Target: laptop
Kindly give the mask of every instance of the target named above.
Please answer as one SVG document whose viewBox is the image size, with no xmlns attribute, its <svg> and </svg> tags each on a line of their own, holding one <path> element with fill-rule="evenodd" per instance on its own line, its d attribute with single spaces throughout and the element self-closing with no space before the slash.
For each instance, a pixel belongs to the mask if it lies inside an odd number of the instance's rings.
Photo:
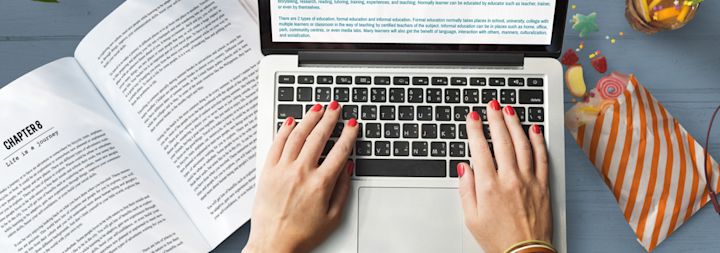
<svg viewBox="0 0 720 253">
<path fill-rule="evenodd" d="M 470 159 L 464 118 L 471 110 L 485 115 L 488 102 L 496 98 L 502 105 L 513 105 L 526 129 L 534 123 L 543 126 L 549 152 L 554 231 L 554 244 L 560 252 L 566 252 L 564 153 L 564 120 L 562 67 L 556 58 L 560 55 L 568 2 L 548 0 L 494 1 L 472 0 L 462 1 L 440 0 L 313 0 L 273 1 L 259 0 L 262 51 L 265 56 L 259 67 L 259 97 L 257 159 L 260 169 L 277 130 L 285 118 L 291 116 L 300 121 L 312 105 L 337 100 L 343 107 L 343 119 L 357 118 L 361 128 L 351 159 L 355 161 L 351 195 L 342 224 L 315 252 L 483 252 L 464 225 L 458 190 L 456 164 Z M 331 148 L 344 125 L 339 122 L 326 149 Z"/>
</svg>

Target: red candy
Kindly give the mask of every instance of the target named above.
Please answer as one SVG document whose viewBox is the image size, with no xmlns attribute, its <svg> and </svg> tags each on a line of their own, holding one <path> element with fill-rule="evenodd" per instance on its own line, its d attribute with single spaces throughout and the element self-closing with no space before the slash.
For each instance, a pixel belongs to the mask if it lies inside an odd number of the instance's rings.
<svg viewBox="0 0 720 253">
<path fill-rule="evenodd" d="M 568 49 L 563 55 L 561 59 L 561 63 L 568 66 L 574 65 L 578 63 L 579 59 L 578 55 L 577 55 L 573 49 Z"/>
<path fill-rule="evenodd" d="M 599 56 L 601 57 L 594 58 L 591 62 L 592 65 L 598 72 L 603 73 L 607 72 L 608 69 L 606 57 L 604 56 Z"/>
<path fill-rule="evenodd" d="M 599 80 L 596 86 L 596 90 L 603 99 L 614 99 L 620 96 L 625 91 L 626 83 L 615 75 L 610 75 L 605 77 L 604 77 Z"/>
</svg>

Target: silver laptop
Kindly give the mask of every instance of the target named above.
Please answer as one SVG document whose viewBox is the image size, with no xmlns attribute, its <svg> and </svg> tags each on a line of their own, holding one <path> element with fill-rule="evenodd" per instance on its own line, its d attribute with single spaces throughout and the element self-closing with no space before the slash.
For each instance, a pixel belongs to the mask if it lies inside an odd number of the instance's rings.
<svg viewBox="0 0 720 253">
<path fill-rule="evenodd" d="M 568 1 L 539 0 L 535 1 L 462 1 L 330 0 L 270 1 L 260 0 L 261 42 L 265 56 L 260 65 L 257 161 L 260 169 L 277 130 L 285 118 L 291 116 L 300 121 L 312 105 L 337 100 L 343 107 L 342 118 L 358 118 L 361 128 L 351 159 L 356 162 L 352 193 L 342 225 L 316 252 L 434 252 L 483 252 L 464 225 L 455 165 L 470 158 L 465 127 L 465 116 L 472 110 L 485 117 L 486 103 L 495 99 L 516 109 L 526 130 L 533 124 L 542 124 L 550 155 L 554 229 L 554 244 L 560 252 L 566 252 L 564 155 L 562 68 L 556 59 L 560 54 Z M 344 125 L 339 123 L 327 148 L 331 147 Z"/>
</svg>

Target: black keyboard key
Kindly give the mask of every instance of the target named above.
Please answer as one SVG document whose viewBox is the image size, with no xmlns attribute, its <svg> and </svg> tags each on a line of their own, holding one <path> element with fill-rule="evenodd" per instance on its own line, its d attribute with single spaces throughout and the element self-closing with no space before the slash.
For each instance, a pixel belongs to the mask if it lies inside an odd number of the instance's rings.
<svg viewBox="0 0 720 253">
<path fill-rule="evenodd" d="M 371 89 L 370 98 L 371 102 L 386 102 L 386 95 L 387 90 L 384 88 L 373 88 Z"/>
<path fill-rule="evenodd" d="M 295 82 L 295 76 L 291 75 L 280 75 L 278 79 L 278 82 L 282 84 L 294 84 Z"/>
<path fill-rule="evenodd" d="M 451 80 L 451 85 L 459 86 L 463 86 L 467 85 L 467 78 L 461 77 L 452 77 Z"/>
<path fill-rule="evenodd" d="M 349 88 L 335 88 L 334 91 L 334 99 L 339 102 L 348 102 L 350 98 L 350 92 Z"/>
<path fill-rule="evenodd" d="M 465 157 L 466 153 L 465 143 L 463 142 L 451 142 L 449 145 L 449 156 L 452 157 Z M 452 168 L 450 169 L 454 169 L 456 168 Z"/>
<path fill-rule="evenodd" d="M 308 102 L 308 101 L 312 101 L 313 93 L 311 92 L 313 92 L 311 87 L 298 87 L 297 90 L 297 101 Z"/>
<path fill-rule="evenodd" d="M 483 89 L 482 91 L 481 100 L 482 98 L 481 102 L 485 104 L 488 103 L 493 100 L 497 100 L 497 90 L 495 89 Z"/>
<path fill-rule="evenodd" d="M 317 76 L 317 83 L 320 84 L 332 84 L 333 82 L 333 76 Z"/>
<path fill-rule="evenodd" d="M 525 108 L 521 107 L 518 107 L 514 108 L 518 117 L 520 122 L 524 122 L 525 120 Z"/>
<path fill-rule="evenodd" d="M 542 78 L 528 78 L 527 86 L 532 87 L 542 87 L 544 82 Z"/>
<path fill-rule="evenodd" d="M 347 120 L 353 118 L 357 119 L 358 117 L 358 106 L 356 105 L 344 105 L 342 108 L 342 119 Z"/>
<path fill-rule="evenodd" d="M 383 120 L 395 120 L 396 111 L 395 106 L 380 106 L 380 119 Z"/>
<path fill-rule="evenodd" d="M 279 131 L 282 126 L 284 123 L 285 122 L 279 122 L 277 123 L 277 127 L 276 131 Z"/>
<path fill-rule="evenodd" d="M 466 124 L 461 124 L 459 125 L 458 126 L 458 138 L 461 139 L 467 139 L 467 129 Z"/>
<path fill-rule="evenodd" d="M 318 102 L 330 102 L 332 97 L 331 94 L 331 88 L 329 87 L 318 87 L 316 88 L 315 89 L 315 101 Z"/>
<path fill-rule="evenodd" d="M 441 103 L 443 98 L 442 89 L 427 89 L 426 92 L 426 102 L 429 103 Z"/>
<path fill-rule="evenodd" d="M 358 156 L 371 156 L 373 150 L 372 146 L 372 142 L 368 141 L 357 141 L 356 143 L 355 154 Z"/>
<path fill-rule="evenodd" d="M 340 122 L 338 122 L 333 129 L 332 134 L 331 132 L 331 137 L 335 138 L 340 137 L 341 134 L 344 127 L 344 124 Z"/>
<path fill-rule="evenodd" d="M 393 143 L 393 155 L 396 156 L 409 156 L 410 152 L 410 146 L 409 142 L 403 141 L 396 141 L 394 142 Z"/>
<path fill-rule="evenodd" d="M 543 96 L 543 90 L 520 90 L 519 93 L 519 103 L 522 104 L 543 104 L 544 101 Z"/>
<path fill-rule="evenodd" d="M 374 79 L 374 83 L 377 85 L 389 85 L 391 80 L 390 77 L 384 76 L 376 76 Z"/>
<path fill-rule="evenodd" d="M 448 85 L 448 78 L 446 77 L 432 77 L 431 80 L 432 85 Z"/>
<path fill-rule="evenodd" d="M 367 102 L 368 100 L 368 89 L 366 88 L 353 88 L 352 93 L 352 101 L 355 102 Z"/>
<path fill-rule="evenodd" d="M 438 121 L 450 121 L 452 117 L 452 114 L 451 107 L 447 106 L 437 106 L 436 109 L 435 116 L 435 120 Z"/>
<path fill-rule="evenodd" d="M 421 129 L 421 134 L 422 138 L 427 139 L 433 139 L 437 138 L 437 125 L 433 124 L 422 124 Z"/>
<path fill-rule="evenodd" d="M 454 112 L 453 117 L 455 121 L 465 121 L 467 116 L 468 113 L 469 115 L 470 109 L 470 108 L 466 106 L 455 106 L 454 108 Z"/>
<path fill-rule="evenodd" d="M 509 78 L 508 81 L 508 86 L 523 86 L 525 85 L 525 81 L 524 78 Z"/>
<path fill-rule="evenodd" d="M 443 157 L 447 156 L 447 144 L 444 142 L 432 142 L 430 145 L 430 155 L 434 157 Z"/>
<path fill-rule="evenodd" d="M 337 84 L 352 84 L 352 77 L 350 76 L 337 76 L 336 81 Z"/>
<path fill-rule="evenodd" d="M 372 84 L 371 83 L 371 77 L 367 76 L 356 76 L 355 79 L 355 84 L 364 85 Z"/>
<path fill-rule="evenodd" d="M 401 88 L 391 88 L 389 92 L 389 101 L 393 103 L 404 103 L 405 101 L 405 89 Z"/>
<path fill-rule="evenodd" d="M 363 136 L 363 123 L 358 123 L 358 131 L 357 138 L 362 138 Z"/>
<path fill-rule="evenodd" d="M 483 86 L 487 85 L 487 79 L 485 78 L 470 78 L 470 85 L 473 86 Z"/>
<path fill-rule="evenodd" d="M 424 160 L 410 159 L 404 160 L 367 159 L 357 159 L 355 162 L 357 176 L 375 176 L 398 177 L 446 177 L 446 161 L 442 160 Z"/>
<path fill-rule="evenodd" d="M 456 125 L 454 124 L 441 124 L 440 127 L 440 138 L 443 139 L 455 139 L 456 133 Z"/>
<path fill-rule="evenodd" d="M 517 102 L 516 99 L 516 90 L 512 89 L 503 89 L 501 90 L 500 91 L 500 103 L 503 104 L 514 104 Z"/>
<path fill-rule="evenodd" d="M 409 77 L 394 77 L 393 80 L 393 84 L 396 85 L 408 85 L 410 84 L 410 80 Z"/>
<path fill-rule="evenodd" d="M 375 143 L 375 156 L 389 156 L 390 154 L 391 147 L 390 146 L 390 142 L 388 141 L 378 141 L 376 142 Z"/>
<path fill-rule="evenodd" d="M 302 105 L 278 105 L 277 109 L 278 111 L 278 119 L 284 119 L 288 117 L 292 117 L 296 119 L 301 119 L 302 117 L 303 110 Z"/>
<path fill-rule="evenodd" d="M 377 107 L 373 105 L 363 105 L 361 108 L 361 119 L 364 120 L 376 120 L 377 118 Z"/>
<path fill-rule="evenodd" d="M 505 78 L 490 78 L 489 86 L 505 86 L 506 82 Z"/>
<path fill-rule="evenodd" d="M 459 89 L 446 89 L 445 92 L 445 103 L 460 103 L 461 98 L 460 93 L 461 93 Z"/>
<path fill-rule="evenodd" d="M 480 106 L 478 107 L 474 107 L 471 109 L 479 114 L 482 121 L 487 121 L 487 108 L 484 106 Z"/>
<path fill-rule="evenodd" d="M 407 99 L 409 103 L 423 103 L 424 99 L 424 92 L 422 88 L 409 88 L 407 92 Z"/>
<path fill-rule="evenodd" d="M 412 84 L 415 85 L 428 85 L 429 83 L 429 78 L 427 77 L 413 77 L 412 80 Z"/>
<path fill-rule="evenodd" d="M 398 109 L 398 119 L 401 120 L 414 120 L 415 113 L 414 111 L 414 107 L 412 106 L 399 106 Z"/>
<path fill-rule="evenodd" d="M 412 123 L 406 123 L 408 124 L 403 124 L 403 138 L 417 138 L 419 137 L 419 133 L 418 124 Z"/>
<path fill-rule="evenodd" d="M 416 142 L 412 142 L 412 155 L 415 156 L 427 156 L 428 154 L 428 143 L 426 142 L 418 141 L 414 141 Z"/>
<path fill-rule="evenodd" d="M 381 124 L 377 123 L 366 123 L 365 126 L 365 137 L 368 138 L 379 138 L 383 135 L 382 134 Z"/>
<path fill-rule="evenodd" d="M 324 156 L 328 155 L 335 143 L 335 141 L 331 140 L 329 140 L 325 145 L 324 147 L 321 155 Z M 321 161 L 320 163 L 322 163 Z"/>
<path fill-rule="evenodd" d="M 450 162 L 449 171 L 450 177 L 458 177 L 457 170 L 457 165 L 460 163 L 464 163 L 469 164 L 471 163 L 467 160 L 451 160 Z"/>
<path fill-rule="evenodd" d="M 478 89 L 464 89 L 463 92 L 463 102 L 466 103 L 479 103 L 480 98 L 479 91 Z"/>
<path fill-rule="evenodd" d="M 483 124 L 483 131 L 484 135 L 487 140 L 491 140 L 491 136 L 490 129 L 488 124 Z"/>
<path fill-rule="evenodd" d="M 384 126 L 384 137 L 387 138 L 399 138 L 401 130 L 400 129 L 400 124 L 394 123 L 386 123 Z"/>
<path fill-rule="evenodd" d="M 528 109 L 528 113 L 527 117 L 529 122 L 543 122 L 544 120 L 544 108 L 540 107 L 529 107 Z"/>
<path fill-rule="evenodd" d="M 279 87 L 278 90 L 278 100 L 281 101 L 293 101 L 294 99 L 294 88 L 292 87 Z"/>
<path fill-rule="evenodd" d="M 431 121 L 432 119 L 433 112 L 433 108 L 430 106 L 418 106 L 417 109 L 417 120 L 420 121 Z"/>
<path fill-rule="evenodd" d="M 298 76 L 298 83 L 301 84 L 313 84 L 314 82 L 314 76 L 303 75 L 299 75 L 301 76 Z"/>
</svg>

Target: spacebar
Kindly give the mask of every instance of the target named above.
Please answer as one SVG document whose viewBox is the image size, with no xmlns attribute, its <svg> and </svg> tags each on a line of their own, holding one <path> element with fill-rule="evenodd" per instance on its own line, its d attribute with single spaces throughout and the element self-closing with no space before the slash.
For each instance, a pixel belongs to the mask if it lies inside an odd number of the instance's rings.
<svg viewBox="0 0 720 253">
<path fill-rule="evenodd" d="M 384 159 L 356 159 L 356 176 L 377 176 L 400 177 L 446 177 L 446 161 L 442 160 L 406 160 Z"/>
</svg>

